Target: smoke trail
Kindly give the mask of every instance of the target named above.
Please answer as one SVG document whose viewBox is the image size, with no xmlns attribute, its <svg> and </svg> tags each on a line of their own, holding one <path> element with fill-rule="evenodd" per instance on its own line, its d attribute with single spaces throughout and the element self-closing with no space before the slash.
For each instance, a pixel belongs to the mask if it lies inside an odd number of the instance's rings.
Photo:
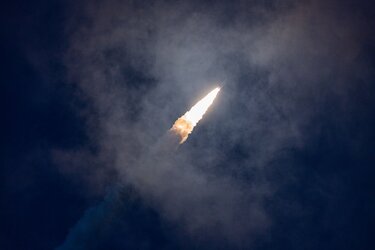
<svg viewBox="0 0 375 250">
<path fill-rule="evenodd" d="M 61 246 L 57 247 L 57 250 L 82 249 L 98 249 L 98 239 L 103 237 L 108 228 L 114 224 L 114 221 L 119 219 L 119 214 L 121 211 L 121 205 L 123 205 L 120 199 L 121 197 L 119 194 L 118 190 L 114 191 L 115 192 L 110 192 L 100 204 L 91 208 L 87 209 L 83 216 L 69 232 L 64 242 Z"/>
<path fill-rule="evenodd" d="M 62 245 L 60 245 L 56 250 L 99 249 L 154 249 L 155 244 L 161 246 L 160 241 L 163 235 L 163 228 L 160 228 L 159 218 L 155 211 L 142 201 L 135 191 L 131 187 L 127 186 L 117 185 L 110 190 L 102 201 L 97 205 L 87 209 L 81 218 L 70 231 Z M 146 233 L 153 234 L 158 234 L 160 239 L 153 239 Z M 154 225 L 150 228 L 149 224 Z"/>
</svg>

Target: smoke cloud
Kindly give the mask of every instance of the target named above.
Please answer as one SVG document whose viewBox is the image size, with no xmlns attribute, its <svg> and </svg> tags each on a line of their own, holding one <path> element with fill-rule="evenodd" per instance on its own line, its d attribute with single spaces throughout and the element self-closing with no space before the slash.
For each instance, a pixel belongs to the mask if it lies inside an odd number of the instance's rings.
<svg viewBox="0 0 375 250">
<path fill-rule="evenodd" d="M 217 241 L 236 247 L 247 246 L 272 226 L 272 217 L 269 212 L 268 202 L 281 186 L 293 179 L 296 166 L 292 159 L 294 151 L 303 148 L 321 129 L 310 125 L 320 115 L 320 110 L 329 100 L 344 110 L 353 79 L 364 78 L 371 73 L 359 60 L 364 34 L 360 27 L 366 26 L 345 1 L 336 9 L 333 4 L 322 1 L 236 1 L 232 3 L 216 3 L 152 1 L 147 4 L 111 0 L 103 2 L 85 2 L 70 6 L 74 18 L 69 19 L 66 31 L 69 41 L 65 60 L 69 81 L 79 87 L 78 94 L 88 105 L 80 109 L 87 122 L 87 132 L 93 144 L 77 152 L 56 152 L 56 159 L 62 162 L 91 153 L 90 160 L 97 158 L 100 163 L 87 170 L 92 175 L 117 176 L 109 178 L 93 178 L 98 181 L 91 188 L 104 187 L 116 182 L 132 187 L 149 206 L 156 210 L 167 223 L 175 224 L 192 239 L 198 242 Z M 167 131 L 176 119 L 209 90 L 215 88 L 218 81 L 226 83 L 219 97 L 186 142 L 177 150 L 167 145 L 175 145 Z"/>
</svg>

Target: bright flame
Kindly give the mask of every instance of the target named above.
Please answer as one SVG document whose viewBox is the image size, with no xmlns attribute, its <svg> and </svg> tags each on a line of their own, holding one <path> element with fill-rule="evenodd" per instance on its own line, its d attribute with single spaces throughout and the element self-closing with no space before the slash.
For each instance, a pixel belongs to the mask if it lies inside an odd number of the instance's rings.
<svg viewBox="0 0 375 250">
<path fill-rule="evenodd" d="M 208 94 L 202 99 L 195 104 L 191 109 L 182 116 L 176 120 L 176 121 L 170 130 L 181 136 L 181 139 L 180 144 L 181 144 L 186 141 L 186 140 L 193 129 L 206 112 L 209 107 L 213 102 L 221 88 L 217 87 Z"/>
</svg>

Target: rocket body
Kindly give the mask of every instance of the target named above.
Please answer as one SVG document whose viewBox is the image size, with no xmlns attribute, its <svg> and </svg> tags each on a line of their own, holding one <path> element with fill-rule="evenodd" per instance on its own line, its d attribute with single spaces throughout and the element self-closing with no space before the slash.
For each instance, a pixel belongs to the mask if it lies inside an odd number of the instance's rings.
<svg viewBox="0 0 375 250">
<path fill-rule="evenodd" d="M 188 111 L 182 116 L 178 118 L 170 130 L 181 137 L 180 144 L 184 143 L 197 124 L 201 119 L 213 102 L 221 88 L 217 87 L 209 93 L 203 98 L 199 101 Z"/>
</svg>

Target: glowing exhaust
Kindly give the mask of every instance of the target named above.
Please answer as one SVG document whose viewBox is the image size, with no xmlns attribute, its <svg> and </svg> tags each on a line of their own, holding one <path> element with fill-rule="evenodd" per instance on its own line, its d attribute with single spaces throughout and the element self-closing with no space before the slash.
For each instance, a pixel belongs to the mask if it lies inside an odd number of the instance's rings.
<svg viewBox="0 0 375 250">
<path fill-rule="evenodd" d="M 170 130 L 174 132 L 181 137 L 180 144 L 186 141 L 186 140 L 193 129 L 206 112 L 207 110 L 213 102 L 221 88 L 217 87 L 208 94 L 202 99 L 195 104 L 191 109 L 182 116 L 178 118 Z"/>
</svg>

